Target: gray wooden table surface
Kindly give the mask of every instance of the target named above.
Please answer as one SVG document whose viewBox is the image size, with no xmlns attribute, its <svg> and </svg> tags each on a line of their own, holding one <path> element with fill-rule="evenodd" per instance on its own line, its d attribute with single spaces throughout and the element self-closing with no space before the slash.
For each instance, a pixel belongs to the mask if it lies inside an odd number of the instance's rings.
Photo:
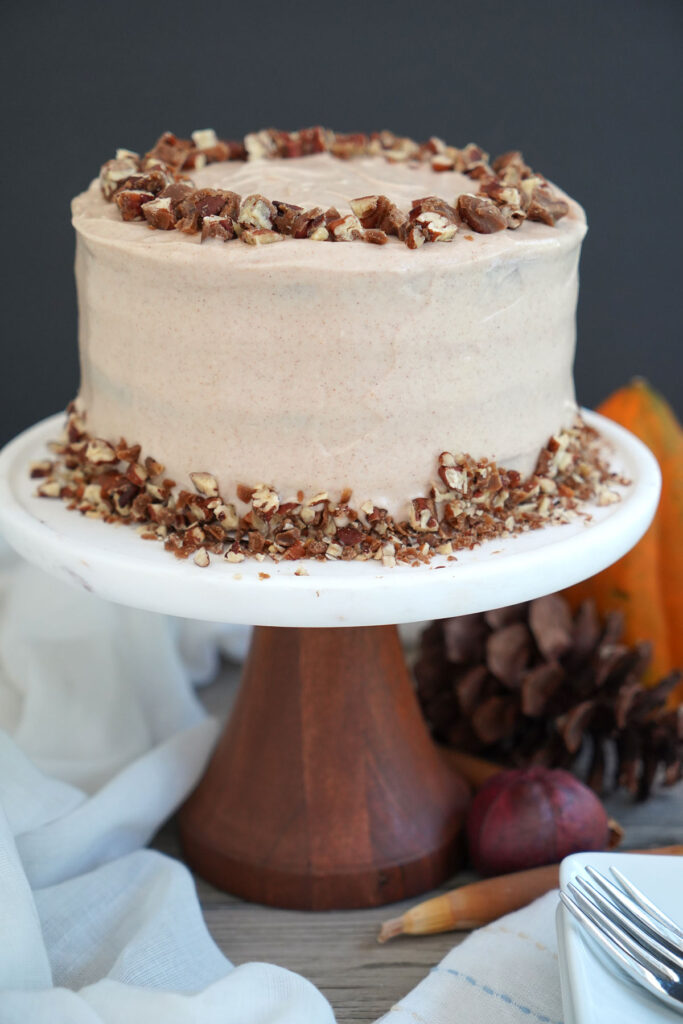
<svg viewBox="0 0 683 1024">
<path fill-rule="evenodd" d="M 197 890 L 207 926 L 218 946 L 235 965 L 257 960 L 273 963 L 304 975 L 319 988 L 330 1001 L 339 1024 L 368 1024 L 375 1021 L 425 976 L 453 946 L 467 938 L 465 933 L 399 938 L 381 946 L 375 941 L 380 923 L 387 918 L 396 916 L 416 900 L 371 910 L 313 913 L 280 910 L 243 902 L 196 878 Z M 627 797 L 618 796 L 608 801 L 608 809 L 627 829 L 626 846 L 641 847 L 683 842 L 683 786 L 662 791 L 642 805 L 633 805 Z M 237 686 L 238 670 L 227 666 L 215 683 L 201 691 L 206 708 L 223 719 L 227 715 Z M 159 833 L 153 845 L 164 852 L 181 857 L 174 820 Z M 461 875 L 454 882 L 466 881 L 473 876 Z"/>
</svg>

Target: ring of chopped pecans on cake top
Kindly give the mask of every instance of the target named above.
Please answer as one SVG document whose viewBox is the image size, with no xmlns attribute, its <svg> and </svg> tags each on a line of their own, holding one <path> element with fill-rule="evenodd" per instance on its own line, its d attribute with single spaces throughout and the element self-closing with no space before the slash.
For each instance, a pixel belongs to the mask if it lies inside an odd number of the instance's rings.
<svg viewBox="0 0 683 1024">
<path fill-rule="evenodd" d="M 557 195 L 543 176 L 532 171 L 518 151 L 507 152 L 489 163 L 489 155 L 472 142 L 460 150 L 435 137 L 421 144 L 386 131 L 370 134 L 339 134 L 316 126 L 293 133 L 269 129 L 245 136 L 244 142 L 219 140 L 213 130 L 195 131 L 189 141 L 166 132 L 144 156 L 118 149 L 116 158 L 103 164 L 99 180 L 104 199 L 116 203 L 125 221 L 146 220 L 151 228 L 201 234 L 201 241 L 212 238 L 228 241 L 237 238 L 250 245 L 263 245 L 290 237 L 324 241 L 363 241 L 384 245 L 392 234 L 414 250 L 426 242 L 451 241 L 461 226 L 485 234 L 519 227 L 527 219 L 553 225 L 568 213 L 568 203 Z M 335 208 L 305 208 L 254 194 L 243 197 L 231 191 L 196 187 L 187 173 L 216 161 L 299 157 L 327 151 L 340 159 L 379 154 L 391 162 L 429 163 L 434 171 L 457 171 L 470 177 L 477 191 L 456 196 L 452 204 L 434 195 L 415 199 L 408 214 L 380 194 L 350 200 L 352 213 L 343 215 Z"/>
<path fill-rule="evenodd" d="M 211 555 L 235 564 L 250 556 L 260 560 L 376 560 L 389 567 L 399 563 L 417 566 L 429 563 L 436 554 L 455 561 L 455 552 L 498 537 L 504 538 L 555 523 L 565 523 L 579 515 L 591 518 L 583 503 L 612 504 L 620 499 L 613 485 L 629 483 L 607 467 L 599 434 L 580 420 L 551 439 L 539 455 L 535 472 L 526 479 L 485 459 L 475 460 L 466 454 L 441 453 L 437 460 L 435 479 L 424 496 L 407 501 L 407 518 L 400 519 L 368 500 L 356 507 L 348 488 L 335 501 L 325 492 L 285 500 L 268 484 L 236 485 L 236 497 L 247 510 L 240 514 L 236 502 L 221 494 L 216 477 L 206 471 L 190 473 L 195 492 L 177 488 L 174 480 L 166 478 L 163 464 L 122 439 L 117 443 L 88 435 L 84 417 L 71 405 L 63 438 L 49 445 L 53 456 L 32 464 L 30 474 L 37 482 L 37 496 L 60 499 L 86 517 L 135 526 L 144 539 L 161 541 L 178 559 L 192 558 L 201 567 L 209 566 Z M 297 575 L 307 574 L 300 566 Z"/>
</svg>

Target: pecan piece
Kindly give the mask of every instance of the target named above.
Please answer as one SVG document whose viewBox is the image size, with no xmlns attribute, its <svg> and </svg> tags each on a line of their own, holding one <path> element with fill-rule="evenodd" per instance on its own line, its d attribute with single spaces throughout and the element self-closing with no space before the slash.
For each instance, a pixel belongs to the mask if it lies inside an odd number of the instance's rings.
<svg viewBox="0 0 683 1024">
<path fill-rule="evenodd" d="M 524 161 L 521 151 L 508 151 L 496 157 L 492 164 L 492 168 L 504 184 L 518 184 L 521 180 L 530 176 L 532 172 L 530 167 Z"/>
<path fill-rule="evenodd" d="M 255 230 L 244 230 L 240 236 L 242 242 L 253 246 L 257 246 L 285 240 L 284 236 L 272 230 L 266 229 L 259 229 Z"/>
<path fill-rule="evenodd" d="M 177 217 L 178 215 L 178 208 L 181 202 L 191 196 L 195 191 L 192 186 L 181 182 L 177 182 L 167 186 L 157 197 L 157 199 L 165 199 L 167 198 L 171 200 L 171 209 Z"/>
<path fill-rule="evenodd" d="M 30 463 L 30 477 L 34 479 L 47 477 L 52 473 L 53 467 L 53 463 L 49 460 L 41 460 Z"/>
<path fill-rule="evenodd" d="M 179 230 L 189 233 L 195 233 L 202 228 L 204 218 L 218 216 L 231 219 L 236 216 L 239 206 L 239 196 L 235 193 L 223 190 L 205 189 L 199 189 L 192 192 L 178 204 L 177 212 L 180 216 L 177 226 Z"/>
<path fill-rule="evenodd" d="M 498 206 L 507 221 L 507 227 L 513 229 L 520 226 L 526 216 L 522 204 L 522 194 L 519 188 L 511 185 L 506 185 L 497 180 L 491 182 L 485 182 L 480 186 L 479 195 L 483 195 L 493 200 Z"/>
<path fill-rule="evenodd" d="M 419 225 L 427 241 L 451 241 L 457 230 L 457 212 L 455 208 L 443 200 L 435 196 L 430 196 L 414 201 L 409 216 L 410 221 Z"/>
<path fill-rule="evenodd" d="M 457 224 L 450 220 L 445 216 L 439 213 L 430 211 L 420 212 L 413 223 L 420 228 L 424 236 L 426 241 L 434 242 L 441 241 L 445 242 L 452 240 L 457 230 Z"/>
<path fill-rule="evenodd" d="M 120 151 L 121 155 L 114 159 L 108 161 L 102 165 L 99 178 L 100 189 L 105 199 L 110 202 L 116 191 L 126 179 L 139 170 L 139 159 L 137 154 Z"/>
<path fill-rule="evenodd" d="M 464 173 L 471 174 L 473 169 L 478 168 L 483 165 L 488 166 L 489 156 L 481 147 L 474 143 L 469 143 L 460 151 L 460 155 L 464 163 Z"/>
<path fill-rule="evenodd" d="M 472 194 L 465 193 L 458 197 L 457 205 L 458 213 L 477 233 L 492 233 L 507 228 L 507 220 L 493 201 L 488 198 L 478 197 Z"/>
<path fill-rule="evenodd" d="M 256 133 L 251 133 L 246 135 L 244 141 L 245 148 L 249 159 L 262 159 L 275 157 L 277 154 L 277 145 L 274 137 L 275 133 L 272 130 L 266 129 Z"/>
<path fill-rule="evenodd" d="M 134 189 L 125 189 L 118 191 L 115 195 L 115 200 L 124 221 L 129 221 L 137 219 L 144 219 L 143 205 L 154 199 L 152 192 Z"/>
<path fill-rule="evenodd" d="M 247 196 L 242 200 L 239 211 L 239 222 L 244 228 L 260 230 L 273 230 L 273 221 L 277 212 L 275 206 L 261 194 L 252 194 Z"/>
<path fill-rule="evenodd" d="M 148 167 L 157 162 L 165 163 L 176 169 L 182 167 L 189 153 L 193 148 L 193 143 L 187 140 L 177 138 L 173 133 L 167 132 L 160 137 L 154 147 L 145 155 L 144 166 Z"/>
<path fill-rule="evenodd" d="M 359 133 L 353 134 L 336 134 L 330 146 L 330 150 L 334 155 L 340 159 L 349 159 L 353 157 L 362 155 L 367 151 L 368 143 L 368 138 L 365 134 Z"/>
<path fill-rule="evenodd" d="M 199 547 L 195 554 L 193 560 L 196 565 L 200 567 L 208 567 L 210 563 L 210 557 L 205 547 Z"/>
<path fill-rule="evenodd" d="M 318 232 L 324 231 L 327 238 L 329 234 L 326 228 L 324 211 L 319 207 L 315 207 L 297 215 L 292 225 L 292 237 L 299 238 L 322 237 Z"/>
<path fill-rule="evenodd" d="M 327 228 L 334 241 L 351 241 L 362 237 L 362 229 L 361 224 L 357 217 L 353 214 L 348 215 L 332 220 L 327 223 Z"/>
<path fill-rule="evenodd" d="M 434 172 L 443 172 L 455 170 L 455 161 L 445 153 L 439 153 L 431 158 L 431 167 Z"/>
<path fill-rule="evenodd" d="M 218 484 L 215 477 L 207 472 L 196 472 L 189 475 L 197 491 L 201 494 L 207 497 L 218 497 L 219 493 Z"/>
<path fill-rule="evenodd" d="M 174 182 L 174 176 L 166 169 L 159 167 L 143 173 L 134 173 L 127 177 L 124 181 L 120 182 L 117 191 L 124 189 L 132 189 L 148 191 L 157 196 L 165 187 Z"/>
<path fill-rule="evenodd" d="M 198 150 L 207 150 L 216 146 L 218 142 L 216 132 L 212 129 L 204 129 L 202 130 L 196 130 L 191 133 L 191 138 L 194 145 Z"/>
<path fill-rule="evenodd" d="M 378 228 L 389 209 L 392 204 L 386 195 L 369 195 L 351 200 L 349 204 L 353 212 L 359 220 L 363 228 Z"/>
<path fill-rule="evenodd" d="M 303 213 L 303 208 L 299 206 L 279 201 L 274 201 L 275 213 L 273 220 L 273 227 L 280 233 L 284 235 L 292 235 L 294 223 L 299 214 Z"/>
<path fill-rule="evenodd" d="M 415 222 L 411 222 L 407 218 L 401 226 L 398 233 L 399 237 L 409 248 L 414 249 L 421 247 L 424 243 L 426 239 L 421 226 Z"/>
<path fill-rule="evenodd" d="M 94 438 L 88 442 L 86 450 L 86 460 L 94 464 L 115 463 L 119 461 L 114 448 L 106 440 L 98 438 Z"/>
<path fill-rule="evenodd" d="M 364 231 L 364 240 L 370 243 L 382 245 L 388 243 L 388 236 L 383 230 L 371 228 Z"/>
<path fill-rule="evenodd" d="M 211 215 L 203 218 L 201 234 L 201 241 L 211 238 L 216 238 L 225 242 L 234 239 L 236 235 L 235 227 L 232 219 L 220 216 L 215 216 Z"/>
<path fill-rule="evenodd" d="M 566 201 L 556 197 L 548 190 L 536 188 L 532 193 L 526 216 L 531 220 L 540 221 L 550 226 L 554 226 L 557 221 L 569 212 L 569 207 Z"/>
<path fill-rule="evenodd" d="M 170 197 L 157 198 L 143 204 L 141 210 L 148 223 L 154 228 L 162 230 L 172 230 L 175 226 L 176 220 L 175 215 L 172 209 L 172 202 Z"/>
<path fill-rule="evenodd" d="M 202 219 L 207 216 L 213 216 L 220 215 L 224 217 L 237 218 L 240 207 L 240 196 L 232 191 L 217 189 L 200 189 L 194 195 L 194 203 L 197 212 Z"/>
</svg>

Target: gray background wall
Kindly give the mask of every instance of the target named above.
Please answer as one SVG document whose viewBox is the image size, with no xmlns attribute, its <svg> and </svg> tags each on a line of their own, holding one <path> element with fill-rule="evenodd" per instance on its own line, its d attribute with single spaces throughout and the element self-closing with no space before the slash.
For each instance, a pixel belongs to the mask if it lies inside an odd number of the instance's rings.
<svg viewBox="0 0 683 1024">
<path fill-rule="evenodd" d="M 150 5 L 94 0 L 35 2 L 4 0 L 0 6 L 3 174 L 2 200 L 2 370 L 0 374 L 0 442 L 66 403 L 77 389 L 76 316 L 72 271 L 73 247 L 68 204 L 119 146 L 144 151 L 165 128 L 183 134 L 207 125 L 232 138 L 268 124 L 289 129 L 320 122 L 340 130 L 391 129 L 420 139 L 436 133 L 458 146 L 474 139 L 493 153 L 521 146 L 528 160 L 585 204 L 591 224 L 583 255 L 576 378 L 580 401 L 591 406 L 635 374 L 646 375 L 680 410 L 681 176 L 682 158 L 680 61 L 683 38 L 683 5 L 677 0 L 551 0 L 416 2 L 229 3 L 177 0 Z"/>
</svg>

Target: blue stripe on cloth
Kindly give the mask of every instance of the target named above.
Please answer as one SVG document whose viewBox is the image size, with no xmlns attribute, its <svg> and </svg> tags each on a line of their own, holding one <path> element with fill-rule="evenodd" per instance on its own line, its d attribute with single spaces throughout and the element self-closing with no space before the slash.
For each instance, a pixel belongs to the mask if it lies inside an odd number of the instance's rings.
<svg viewBox="0 0 683 1024">
<path fill-rule="evenodd" d="M 498 992 L 493 989 L 489 986 L 481 983 L 471 976 L 462 973 L 455 969 L 436 966 L 431 970 L 435 973 L 448 973 L 463 980 L 473 987 L 478 989 L 487 995 L 498 999 L 516 1009 L 522 1014 L 539 1022 L 539 1024 L 563 1024 L 563 1021 L 558 1020 L 554 1020 L 546 1015 L 537 1013 L 530 1008 L 514 1001 L 511 997 L 504 993 Z"/>
</svg>

